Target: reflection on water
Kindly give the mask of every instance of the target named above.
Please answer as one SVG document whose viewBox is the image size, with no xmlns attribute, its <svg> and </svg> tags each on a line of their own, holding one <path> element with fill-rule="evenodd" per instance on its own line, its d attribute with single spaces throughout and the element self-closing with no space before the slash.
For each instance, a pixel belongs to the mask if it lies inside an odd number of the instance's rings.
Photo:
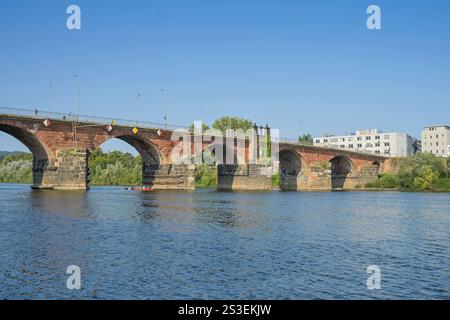
<svg viewBox="0 0 450 320">
<path fill-rule="evenodd" d="M 381 193 L 293 193 L 276 192 L 260 193 L 236 193 L 201 190 L 194 192 L 162 192 L 142 193 L 127 191 L 120 188 L 94 188 L 88 192 L 33 191 L 26 186 L 0 184 L 0 299 L 54 298 L 191 299 L 298 299 L 357 298 L 368 299 L 391 298 L 449 298 L 450 276 L 450 202 L 447 194 Z M 73 264 L 80 266 L 82 274 L 82 289 L 76 292 L 66 289 L 66 267 Z M 379 265 L 382 273 L 382 290 L 368 292 L 366 270 L 369 265 Z"/>
</svg>

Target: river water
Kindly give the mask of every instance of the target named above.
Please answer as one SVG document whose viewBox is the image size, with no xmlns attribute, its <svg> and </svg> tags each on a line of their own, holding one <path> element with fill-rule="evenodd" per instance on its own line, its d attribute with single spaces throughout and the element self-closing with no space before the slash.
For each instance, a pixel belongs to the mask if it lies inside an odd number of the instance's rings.
<svg viewBox="0 0 450 320">
<path fill-rule="evenodd" d="M 379 192 L 304 193 L 284 192 L 235 193 L 201 189 L 194 192 L 164 192 L 142 193 L 111 187 L 95 187 L 87 192 L 32 191 L 28 186 L 0 184 L 0 299 L 321 299 L 450 299 L 450 194 Z M 80 266 L 81 273 L 81 290 L 69 290 L 66 286 L 68 265 Z M 377 265 L 381 271 L 381 290 L 367 290 L 367 267 Z"/>
</svg>

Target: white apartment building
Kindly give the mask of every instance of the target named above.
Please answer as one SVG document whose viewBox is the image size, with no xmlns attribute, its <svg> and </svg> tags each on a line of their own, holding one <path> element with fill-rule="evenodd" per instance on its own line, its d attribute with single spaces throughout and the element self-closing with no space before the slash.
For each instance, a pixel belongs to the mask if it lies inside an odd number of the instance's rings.
<svg viewBox="0 0 450 320">
<path fill-rule="evenodd" d="M 405 157 L 416 153 L 418 145 L 416 139 L 406 134 L 393 132 L 388 133 L 384 133 L 375 129 L 369 130 L 360 130 L 350 135 L 342 136 L 337 136 L 329 135 L 319 138 L 314 138 L 314 146 L 333 148 L 357 152 L 369 153 L 389 157 Z"/>
<path fill-rule="evenodd" d="M 430 126 L 423 129 L 422 134 L 422 149 L 424 153 L 432 153 L 440 157 L 450 157 L 450 126 Z"/>
</svg>

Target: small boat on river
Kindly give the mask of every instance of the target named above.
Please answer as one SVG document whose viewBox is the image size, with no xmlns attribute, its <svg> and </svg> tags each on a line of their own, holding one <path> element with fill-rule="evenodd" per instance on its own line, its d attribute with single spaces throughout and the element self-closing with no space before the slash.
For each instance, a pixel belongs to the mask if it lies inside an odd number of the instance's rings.
<svg viewBox="0 0 450 320">
<path fill-rule="evenodd" d="M 145 192 L 154 191 L 154 189 L 150 187 L 146 186 L 136 187 L 132 186 L 134 187 L 128 187 L 124 188 L 127 190 L 134 191 L 140 191 Z"/>
</svg>

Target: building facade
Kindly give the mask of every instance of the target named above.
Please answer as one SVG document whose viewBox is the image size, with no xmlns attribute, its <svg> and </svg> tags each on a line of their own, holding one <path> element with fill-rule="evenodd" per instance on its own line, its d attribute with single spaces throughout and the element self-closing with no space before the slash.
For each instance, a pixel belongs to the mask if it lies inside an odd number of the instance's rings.
<svg viewBox="0 0 450 320">
<path fill-rule="evenodd" d="M 442 157 L 450 157 L 450 126 L 430 126 L 423 129 L 422 134 L 422 149 L 424 153 L 431 153 L 437 156 Z"/>
<path fill-rule="evenodd" d="M 405 157 L 420 152 L 420 145 L 417 140 L 407 134 L 392 132 L 388 133 L 384 133 L 375 129 L 369 130 L 360 130 L 350 135 L 342 136 L 337 136 L 329 135 L 319 138 L 314 138 L 314 146 L 333 148 L 373 154 L 389 157 Z"/>
</svg>

